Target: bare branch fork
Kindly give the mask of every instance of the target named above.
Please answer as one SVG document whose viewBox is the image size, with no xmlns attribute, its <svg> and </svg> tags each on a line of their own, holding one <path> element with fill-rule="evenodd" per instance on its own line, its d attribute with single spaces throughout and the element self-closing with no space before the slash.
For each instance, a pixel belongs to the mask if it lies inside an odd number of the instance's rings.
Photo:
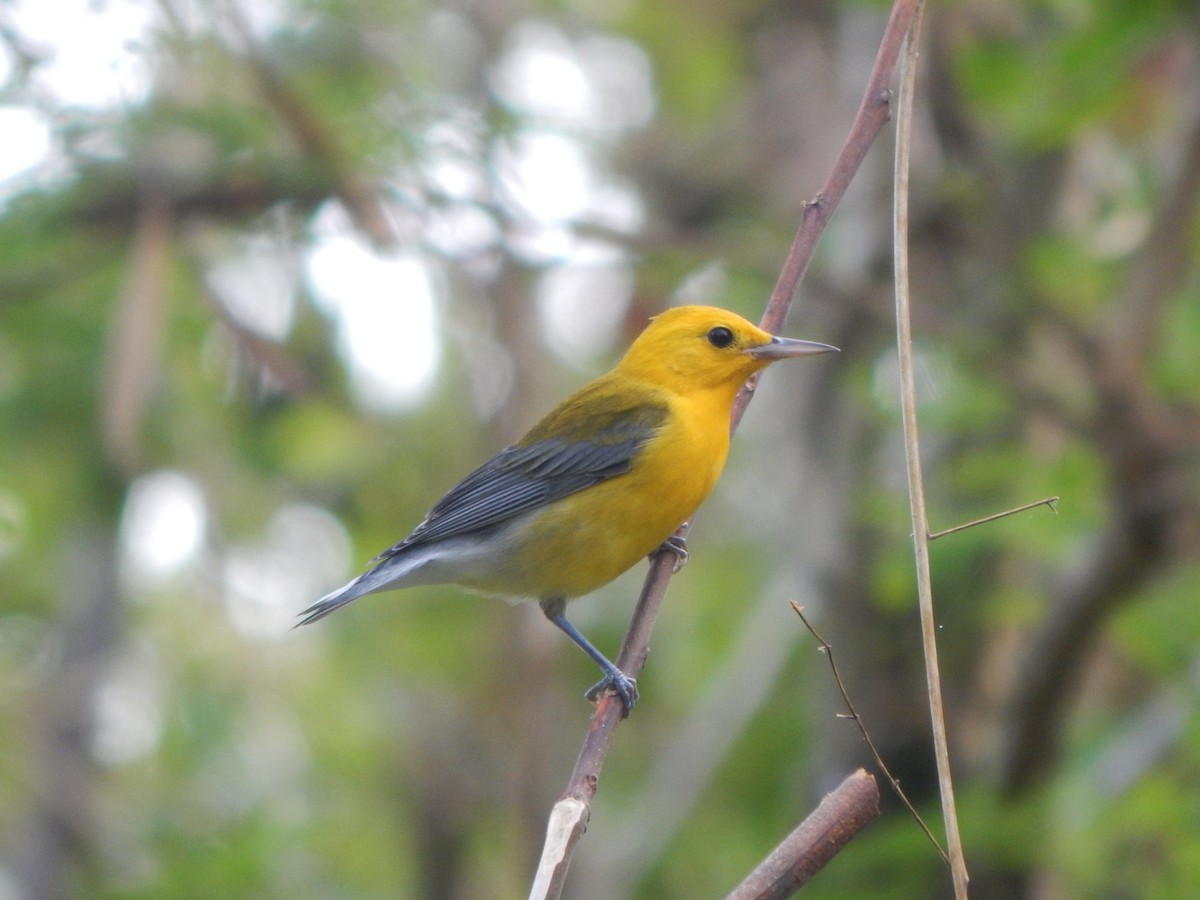
<svg viewBox="0 0 1200 900">
<path fill-rule="evenodd" d="M 891 82 L 903 42 L 918 10 L 919 0 L 895 0 L 862 100 L 850 132 L 821 191 L 804 205 L 801 221 L 761 321 L 763 329 L 774 332 L 780 330 L 821 234 L 874 141 L 890 118 Z M 560 897 L 573 850 L 586 827 L 591 801 L 597 789 L 599 776 L 620 719 L 621 703 L 608 694 L 600 699 L 566 788 L 551 813 L 545 846 L 529 897 L 550 900 Z M 648 652 L 648 640 L 673 569 L 673 554 L 659 554 L 652 562 L 616 664 L 633 678 L 639 674 Z M 730 429 L 735 430 L 751 398 L 757 380 L 752 378 L 736 399 Z"/>
</svg>

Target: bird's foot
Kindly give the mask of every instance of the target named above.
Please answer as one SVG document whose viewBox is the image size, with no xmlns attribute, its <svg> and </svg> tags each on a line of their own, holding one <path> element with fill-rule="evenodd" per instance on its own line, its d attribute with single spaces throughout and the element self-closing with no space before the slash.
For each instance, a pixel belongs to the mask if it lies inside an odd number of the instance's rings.
<svg viewBox="0 0 1200 900">
<path fill-rule="evenodd" d="M 673 574 L 678 573 L 691 557 L 687 548 L 685 536 L 679 532 L 668 537 L 654 552 L 651 556 L 657 556 L 664 553 L 671 553 L 674 557 Z"/>
<path fill-rule="evenodd" d="M 618 696 L 622 704 L 622 719 L 628 717 L 638 698 L 637 681 L 614 668 L 611 672 L 606 673 L 603 679 L 586 691 L 585 698 L 594 703 L 599 701 L 602 696 L 610 692 Z"/>
</svg>

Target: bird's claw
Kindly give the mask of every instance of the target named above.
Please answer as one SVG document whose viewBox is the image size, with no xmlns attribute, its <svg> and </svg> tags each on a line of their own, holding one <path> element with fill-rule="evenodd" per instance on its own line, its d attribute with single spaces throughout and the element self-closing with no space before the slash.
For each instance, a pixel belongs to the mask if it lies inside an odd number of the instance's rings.
<svg viewBox="0 0 1200 900">
<path fill-rule="evenodd" d="M 675 557 L 673 567 L 672 574 L 678 573 L 691 557 L 686 545 L 686 539 L 683 534 L 675 533 L 668 537 L 654 552 L 655 556 L 665 553 L 670 553 Z"/>
<path fill-rule="evenodd" d="M 600 681 L 585 692 L 585 698 L 593 703 L 598 702 L 603 695 L 610 692 L 618 696 L 622 704 L 622 713 L 621 718 L 627 718 L 638 699 L 637 681 L 616 669 L 613 673 L 606 674 Z"/>
</svg>

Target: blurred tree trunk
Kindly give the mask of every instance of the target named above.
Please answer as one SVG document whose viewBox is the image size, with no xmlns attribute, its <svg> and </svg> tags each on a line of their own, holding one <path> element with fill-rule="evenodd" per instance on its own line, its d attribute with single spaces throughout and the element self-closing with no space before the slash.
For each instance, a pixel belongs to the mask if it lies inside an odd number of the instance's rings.
<svg viewBox="0 0 1200 900">
<path fill-rule="evenodd" d="M 96 808 L 98 768 L 93 753 L 96 696 L 120 641 L 123 619 L 116 573 L 116 531 L 82 527 L 62 540 L 65 563 L 58 577 L 62 590 L 58 611 L 61 621 L 58 630 L 58 664 L 37 700 L 32 747 L 36 782 L 24 818 L 24 835 L 19 847 L 16 872 L 24 895 L 39 900 L 77 897 L 83 886 L 97 881 L 103 847 L 101 828 L 102 816 Z"/>
</svg>

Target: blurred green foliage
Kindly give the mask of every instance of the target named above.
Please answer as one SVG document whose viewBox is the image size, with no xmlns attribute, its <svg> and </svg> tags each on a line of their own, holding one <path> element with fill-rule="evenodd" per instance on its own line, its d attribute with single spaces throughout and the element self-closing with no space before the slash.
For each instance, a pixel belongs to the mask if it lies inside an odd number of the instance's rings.
<svg viewBox="0 0 1200 900">
<path fill-rule="evenodd" d="M 9 179 L 0 205 L 0 729 L 0 882 L 25 897 L 523 897 L 551 807 L 587 727 L 592 666 L 527 605 L 513 608 L 441 587 L 370 598 L 315 628 L 289 632 L 295 613 L 408 531 L 445 489 L 618 353 L 656 310 L 677 299 L 717 302 L 753 317 L 763 305 L 805 199 L 818 190 L 860 97 L 886 11 L 880 3 L 395 4 L 334 0 L 263 7 L 164 3 L 133 44 L 150 76 L 125 102 L 97 110 L 56 100 L 16 12 L 4 13 L 5 100 L 42 114 L 54 146 L 43 168 Z M 960 3 L 930 7 L 914 175 L 914 268 L 925 468 L 935 529 L 1057 494 L 1061 503 L 935 541 L 933 563 L 964 838 L 977 897 L 1182 897 L 1199 885 L 1196 558 L 1200 541 L 1198 236 L 1200 32 L 1186 3 Z M 924 816 L 939 830 L 918 638 L 890 321 L 889 164 L 882 141 L 835 220 L 787 331 L 842 346 L 840 357 L 769 374 L 739 433 L 725 478 L 692 531 L 692 561 L 671 585 L 634 716 L 621 727 L 567 891 L 571 897 L 700 897 L 728 890 L 842 777 L 870 760 L 846 721 L 824 659 L 787 604 L 795 598 L 820 625 L 867 725 Z M 438 362 L 432 385 L 388 407 L 362 392 L 339 309 L 312 277 L 313 253 L 341 239 L 380 259 L 417 259 L 431 277 Z M 837 898 L 948 896 L 948 874 L 911 820 L 887 797 L 884 812 L 806 891 Z M 572 609 L 599 647 L 615 651 L 641 579 L 638 570 Z M 629 291 L 554 296 L 547 276 L 565 269 L 628 275 Z M 160 473 L 177 473 L 201 500 L 161 493 L 142 522 L 132 499 Z M 574 161 L 584 187 L 520 156 L 533 145 Z M 385 335 L 396 358 L 417 352 L 416 326 Z M 514 58 L 514 34 L 530 25 L 553 37 Z M 654 95 L 649 121 L 623 121 L 640 89 Z M 214 273 L 246 258 L 234 291 Z M 414 314 L 420 299 L 373 284 Z M 282 296 L 281 326 L 255 322 Z M 500 75 L 525 70 L 524 101 Z"/>
</svg>

